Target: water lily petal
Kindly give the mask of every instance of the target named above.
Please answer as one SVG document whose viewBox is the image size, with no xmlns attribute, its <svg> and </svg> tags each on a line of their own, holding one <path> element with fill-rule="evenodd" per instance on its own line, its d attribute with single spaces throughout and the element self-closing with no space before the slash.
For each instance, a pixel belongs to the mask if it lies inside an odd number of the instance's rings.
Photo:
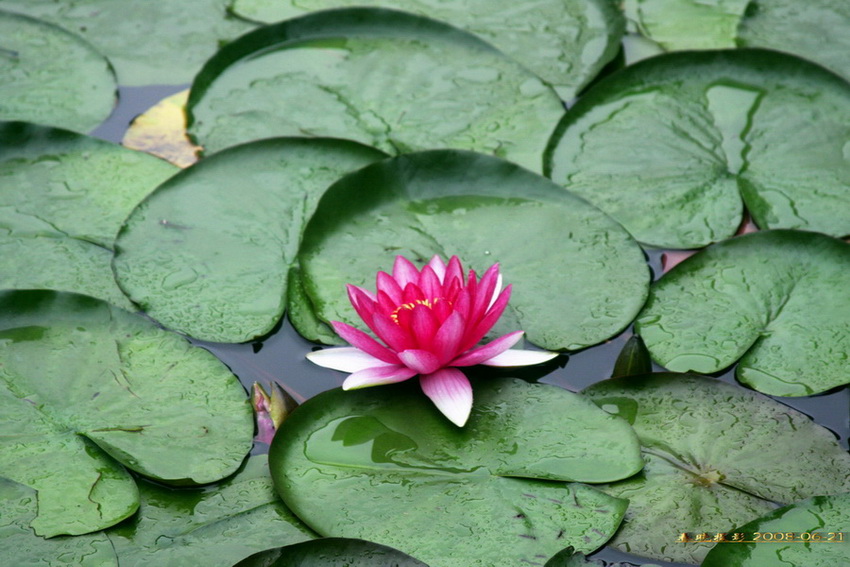
<svg viewBox="0 0 850 567">
<path fill-rule="evenodd" d="M 499 270 L 498 263 L 491 266 L 484 274 L 479 282 L 470 318 L 470 321 L 476 321 L 482 318 L 492 303 L 493 293 L 498 282 Z"/>
<path fill-rule="evenodd" d="M 426 374 L 434 372 L 441 367 L 440 360 L 432 353 L 428 351 L 420 349 L 409 349 L 398 353 L 398 357 L 405 366 L 414 370 L 419 374 Z"/>
<path fill-rule="evenodd" d="M 419 280 L 419 286 L 426 298 L 433 299 L 442 297 L 442 284 L 438 276 L 430 266 L 426 265 L 422 271 Z"/>
<path fill-rule="evenodd" d="M 371 321 L 372 315 L 376 306 L 376 297 L 367 290 L 354 285 L 348 284 L 346 288 L 350 302 L 362 320 L 367 321 Z"/>
<path fill-rule="evenodd" d="M 366 333 L 352 326 L 342 322 L 332 321 L 331 325 L 338 335 L 353 346 L 386 363 L 393 364 L 399 364 L 398 358 L 394 352 L 379 343 Z"/>
<path fill-rule="evenodd" d="M 462 288 L 463 282 L 463 272 L 462 265 L 459 258 L 456 256 L 452 256 L 446 268 L 446 274 L 443 280 L 444 286 L 449 285 L 456 281 Z"/>
<path fill-rule="evenodd" d="M 503 278 L 501 273 L 499 272 L 496 285 L 494 289 L 487 309 L 490 310 L 496 301 L 500 294 L 502 289 L 503 282 Z"/>
<path fill-rule="evenodd" d="M 471 411 L 473 399 L 471 386 L 465 375 L 459 370 L 452 368 L 445 368 L 420 377 L 420 384 L 423 391 L 446 417 L 456 425 L 461 427 L 466 423 Z"/>
<path fill-rule="evenodd" d="M 384 341 L 392 350 L 399 352 L 416 346 L 412 336 L 406 331 L 407 327 L 395 323 L 391 317 L 377 311 L 373 315 L 372 325 L 370 326 L 380 339 Z M 401 316 L 405 310 L 398 313 Z"/>
<path fill-rule="evenodd" d="M 345 372 L 355 372 L 376 366 L 386 365 L 386 363 L 354 347 L 334 347 L 311 352 L 306 355 L 307 359 L 319 366 Z"/>
<path fill-rule="evenodd" d="M 440 325 L 436 317 L 431 308 L 425 305 L 415 305 L 412 311 L 411 327 L 418 346 L 424 349 L 430 349 L 433 344 L 433 339 Z"/>
<path fill-rule="evenodd" d="M 510 298 L 512 286 L 508 285 L 501 293 L 495 303 L 479 321 L 470 320 L 461 347 L 464 351 L 473 347 L 481 341 L 484 336 L 496 323 L 506 307 Z"/>
<path fill-rule="evenodd" d="M 465 326 L 464 320 L 460 313 L 454 310 L 442 324 L 434 336 L 434 342 L 431 350 L 439 358 L 442 365 L 446 365 L 460 352 L 458 348 L 462 339 Z"/>
<path fill-rule="evenodd" d="M 402 303 L 402 288 L 397 281 L 388 274 L 382 271 L 377 273 L 376 282 L 376 287 L 379 297 L 381 292 L 385 293 L 392 301 L 396 305 Z"/>
<path fill-rule="evenodd" d="M 503 353 L 509 349 L 521 339 L 524 333 L 523 331 L 515 331 L 494 340 L 487 344 L 469 351 L 459 357 L 450 363 L 453 366 L 470 366 L 483 363 L 492 358 Z"/>
<path fill-rule="evenodd" d="M 409 283 L 417 283 L 419 278 L 419 271 L 414 264 L 404 257 L 399 255 L 395 260 L 392 273 L 393 278 L 403 290 Z"/>
<path fill-rule="evenodd" d="M 510 349 L 483 362 L 481 364 L 494 367 L 514 367 L 534 365 L 544 363 L 557 357 L 559 353 L 549 351 L 535 350 Z"/>
<path fill-rule="evenodd" d="M 357 389 L 366 387 L 389 384 L 404 381 L 418 374 L 417 372 L 404 366 L 394 365 L 384 365 L 361 370 L 352 374 L 347 377 L 342 386 L 343 390 Z"/>
<path fill-rule="evenodd" d="M 427 265 L 430 266 L 441 283 L 445 282 L 446 266 L 442 259 L 439 255 L 434 255 L 428 263 Z"/>
</svg>

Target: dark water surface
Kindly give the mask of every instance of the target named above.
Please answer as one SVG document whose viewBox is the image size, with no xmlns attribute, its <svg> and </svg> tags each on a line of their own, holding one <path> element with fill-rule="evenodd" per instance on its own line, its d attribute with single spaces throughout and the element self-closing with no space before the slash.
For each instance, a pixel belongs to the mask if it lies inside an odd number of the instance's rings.
<svg viewBox="0 0 850 567">
<path fill-rule="evenodd" d="M 302 338 L 285 319 L 270 335 L 260 340 L 243 344 L 224 344 L 192 341 L 208 349 L 232 369 L 249 391 L 253 382 L 260 382 L 264 387 L 272 381 L 279 381 L 299 403 L 323 391 L 340 386 L 346 374 L 314 366 L 304 356 L 318 346 Z M 547 374 L 543 376 L 530 376 L 572 391 L 578 391 L 610 376 L 617 356 L 631 334 L 630 330 L 601 345 L 557 359 L 557 363 L 546 367 Z M 94 136 L 119 143 L 132 119 L 166 97 L 185 89 L 188 85 L 160 85 L 154 86 L 120 88 L 120 104 L 106 122 L 92 132 Z M 801 398 L 773 398 L 810 416 L 818 423 L 834 432 L 846 450 L 850 433 L 850 390 L 845 387 L 827 394 Z M 679 564 L 650 561 L 606 547 L 590 557 L 608 563 L 624 562 L 628 565 L 660 565 L 668 567 L 687 567 Z M 650 266 L 657 278 L 661 274 L 660 251 L 649 250 L 647 254 Z M 735 384 L 734 370 L 730 369 L 718 377 Z M 257 445 L 254 452 L 264 452 L 267 448 L 263 445 Z M 671 542 L 679 534 L 671 532 Z M 659 525 L 659 530 L 668 529 Z"/>
</svg>

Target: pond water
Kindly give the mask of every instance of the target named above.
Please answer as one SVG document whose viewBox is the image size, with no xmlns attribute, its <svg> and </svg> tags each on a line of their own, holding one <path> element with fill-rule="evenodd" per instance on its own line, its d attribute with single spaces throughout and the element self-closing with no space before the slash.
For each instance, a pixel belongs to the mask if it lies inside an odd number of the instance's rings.
<svg viewBox="0 0 850 567">
<path fill-rule="evenodd" d="M 305 355 L 318 346 L 302 338 L 284 319 L 270 335 L 259 340 L 243 344 L 223 344 L 192 341 L 209 350 L 230 367 L 249 391 L 254 381 L 266 386 L 272 381 L 278 381 L 299 403 L 323 391 L 340 386 L 345 374 L 317 367 L 306 360 Z M 603 344 L 568 356 L 564 355 L 542 369 L 532 369 L 524 372 L 521 377 L 537 379 L 575 392 L 610 376 L 616 357 L 632 333 L 628 329 L 619 336 Z M 121 88 L 119 105 L 109 119 L 91 133 L 95 136 L 119 143 L 132 119 L 166 97 L 187 88 L 187 86 L 160 85 L 154 86 Z M 776 398 L 780 401 L 810 416 L 818 423 L 834 432 L 843 447 L 847 448 L 850 435 L 850 417 L 847 410 L 850 405 L 850 390 L 843 388 L 822 395 L 802 398 Z M 626 565 L 654 565 L 677 566 L 685 564 L 652 562 L 605 547 L 590 557 L 608 564 L 622 562 Z M 656 277 L 661 273 L 661 251 L 651 249 L 647 254 L 649 263 Z M 734 383 L 734 369 L 719 375 L 721 379 Z M 257 444 L 253 452 L 262 453 L 268 449 L 265 445 Z M 678 535 L 670 532 L 671 542 Z"/>
</svg>

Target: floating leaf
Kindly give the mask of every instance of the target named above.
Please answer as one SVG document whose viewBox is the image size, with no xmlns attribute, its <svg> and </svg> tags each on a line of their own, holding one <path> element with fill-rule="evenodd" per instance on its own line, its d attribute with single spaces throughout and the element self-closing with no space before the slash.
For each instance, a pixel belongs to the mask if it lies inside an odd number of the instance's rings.
<svg viewBox="0 0 850 567">
<path fill-rule="evenodd" d="M 778 509 L 759 519 L 730 531 L 734 533 L 743 533 L 746 541 L 753 542 L 757 532 L 761 534 L 760 543 L 721 543 L 711 550 L 702 563 L 702 567 L 758 567 L 780 563 L 810 567 L 829 567 L 850 564 L 850 549 L 845 538 L 850 530 L 850 493 L 831 496 L 818 496 Z"/>
<path fill-rule="evenodd" d="M 240 16 L 267 24 L 303 15 L 310 11 L 347 6 L 367 6 L 398 9 L 447 22 L 478 35 L 528 68 L 554 87 L 563 99 L 568 101 L 574 98 L 579 90 L 597 75 L 604 65 L 616 56 L 624 29 L 624 18 L 613 4 L 604 0 L 542 0 L 526 1 L 519 7 L 516 2 L 483 0 L 455 3 L 433 0 L 423 2 L 415 0 L 326 0 L 299 1 L 291 0 L 231 0 L 232 10 Z"/>
<path fill-rule="evenodd" d="M 116 241 L 115 270 L 120 287 L 153 318 L 170 327 L 202 340 L 239 343 L 268 333 L 280 319 L 285 306 L 288 273 L 297 251 L 304 225 L 310 217 L 323 191 L 342 175 L 385 156 L 380 151 L 344 140 L 292 138 L 261 141 L 236 147 L 206 159 L 170 178 L 136 208 L 127 220 Z"/>
<path fill-rule="evenodd" d="M 446 259 L 454 254 L 479 273 L 498 261 L 506 282 L 514 285 L 509 308 L 503 318 L 509 331 L 524 329 L 529 340 L 547 349 L 579 349 L 607 339 L 626 327 L 643 304 L 649 275 L 641 250 L 623 229 L 597 209 L 541 177 L 497 158 L 469 152 L 439 150 L 398 157 L 371 165 L 340 180 L 327 191 L 306 230 L 299 257 L 306 294 L 320 321 L 359 322 L 344 291 L 347 283 L 373 288 L 377 271 L 390 269 L 397 253 L 423 264 L 435 253 Z"/>
<path fill-rule="evenodd" d="M 778 503 L 787 503 L 816 495 L 841 493 L 850 490 L 850 457 L 831 432 L 815 424 L 806 416 L 757 393 L 708 377 L 678 374 L 653 374 L 612 379 L 594 384 L 582 392 L 602 408 L 627 420 L 636 429 L 647 464 L 641 474 L 604 488 L 611 495 L 629 500 L 630 506 L 622 526 L 612 543 L 621 550 L 661 560 L 699 563 L 712 544 L 690 543 L 686 545 L 675 540 L 679 533 L 726 532 L 775 508 Z"/>
<path fill-rule="evenodd" d="M 228 16 L 226 9 L 227 0 L 123 0 L 119 3 L 112 0 L 0 0 L 0 9 L 7 9 L 46 20 L 82 36 L 108 57 L 117 70 L 120 84 L 132 86 L 154 84 L 184 84 L 190 81 L 195 71 L 224 43 L 251 29 L 254 25 Z"/>
<path fill-rule="evenodd" d="M 207 567 L 230 567 L 236 562 L 258 551 L 312 539 L 316 535 L 287 509 L 276 495 L 269 475 L 266 455 L 250 457 L 242 470 L 234 477 L 213 486 L 188 489 L 171 489 L 146 482 L 140 483 L 141 502 L 138 515 L 106 532 L 119 558 L 121 567 L 146 567 L 152 565 L 203 565 Z"/>
<path fill-rule="evenodd" d="M 56 26 L 22 15 L 0 10 L 0 120 L 10 121 L 19 120 L 39 123 L 84 132 L 91 130 L 110 115 L 116 100 L 116 86 L 115 77 L 107 60 L 84 40 Z M 6 5 L 0 2 L 0 9 Z"/>
<path fill-rule="evenodd" d="M 33 533 L 30 524 L 38 513 L 36 490 L 0 477 L 0 532 L 3 536 L 0 540 L 0 553 L 6 565 L 19 566 L 42 565 L 46 567 L 64 567 L 71 565 L 82 567 L 118 567 L 117 558 L 108 539 L 102 534 L 97 534 L 74 537 L 58 537 L 47 539 Z"/>
<path fill-rule="evenodd" d="M 816 233 L 776 230 L 744 235 L 712 246 L 681 263 L 652 286 L 649 301 L 635 324 L 656 362 L 671 370 L 710 373 L 726 368 L 740 358 L 736 373 L 739 380 L 764 393 L 785 396 L 797 396 L 814 394 L 848 383 L 847 365 L 850 348 L 850 297 L 846 292 L 850 261 L 850 246 L 844 242 Z"/>
<path fill-rule="evenodd" d="M 364 8 L 349 8 L 315 13 L 258 29 L 225 46 L 200 72 L 193 83 L 187 107 L 189 133 L 210 153 L 241 142 L 274 136 L 329 136 L 355 140 L 394 154 L 432 148 L 453 147 L 492 153 L 539 172 L 546 142 L 564 108 L 553 91 L 523 67 L 478 38 L 443 23 L 398 11 Z"/>
<path fill-rule="evenodd" d="M 125 468 L 170 483 L 208 483 L 233 473 L 249 450 L 253 432 L 252 413 L 243 388 L 225 366 L 203 349 L 192 347 L 179 336 L 162 331 L 146 320 L 91 298 L 52 291 L 0 292 L 0 456 L 0 474 L 38 490 L 38 514 L 32 526 L 39 535 L 78 534 L 105 528 L 131 515 L 139 505 L 137 487 Z"/>
<path fill-rule="evenodd" d="M 143 153 L 131 151 L 111 143 L 68 131 L 17 122 L 0 123 L 0 174 L 4 189 L 0 194 L 0 288 L 42 288 L 79 292 L 98 297 L 128 309 L 134 308 L 114 282 L 110 266 L 114 236 L 134 206 L 158 184 L 178 170 L 173 166 Z"/>
<path fill-rule="evenodd" d="M 760 228 L 800 228 L 841 236 L 850 233 L 850 160 L 846 159 L 850 125 L 850 84 L 822 68 L 790 55 L 758 49 L 664 54 L 632 65 L 596 84 L 566 115 L 556 131 L 546 161 L 546 172 L 557 182 L 595 204 L 622 223 L 641 242 L 660 247 L 695 248 L 733 235 L 741 222 L 744 204 Z"/>
<path fill-rule="evenodd" d="M 428 563 L 443 566 L 507 566 L 548 557 L 569 544 L 588 552 L 601 546 L 616 529 L 627 502 L 610 498 L 585 485 L 557 481 L 573 480 L 596 482 L 633 475 L 643 465 L 635 439 L 625 422 L 610 417 L 581 397 L 556 387 L 508 379 L 491 379 L 474 383 L 476 401 L 469 422 L 461 430 L 447 421 L 414 384 L 402 384 L 374 390 L 328 391 L 307 401 L 284 422 L 270 449 L 270 467 L 275 486 L 289 507 L 321 535 L 360 538 L 395 547 Z"/>
<path fill-rule="evenodd" d="M 184 109 L 188 95 L 188 89 L 164 99 L 141 115 L 135 118 L 122 139 L 122 145 L 128 148 L 149 153 L 180 167 L 187 167 L 197 161 L 197 153 L 201 148 L 191 143 L 186 134 Z"/>
<path fill-rule="evenodd" d="M 754 1 L 750 0 L 715 0 L 708 2 L 697 0 L 627 0 L 627 12 L 635 21 L 643 34 L 670 50 L 725 48 L 739 46 L 769 48 L 795 54 L 824 66 L 850 79 L 850 68 L 846 55 L 850 47 L 847 30 L 850 25 L 850 5 L 844 0 L 809 0 L 804 3 L 793 0 Z"/>
<path fill-rule="evenodd" d="M 325 538 L 258 553 L 246 559 L 233 567 L 428 567 L 427 565 L 393 548 L 361 540 L 340 538 Z"/>
</svg>

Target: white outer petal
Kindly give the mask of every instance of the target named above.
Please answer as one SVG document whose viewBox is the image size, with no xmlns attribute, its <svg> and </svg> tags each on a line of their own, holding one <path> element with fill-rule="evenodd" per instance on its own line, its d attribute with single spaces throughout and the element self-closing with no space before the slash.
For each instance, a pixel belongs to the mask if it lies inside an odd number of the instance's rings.
<svg viewBox="0 0 850 567">
<path fill-rule="evenodd" d="M 481 363 L 482 365 L 498 367 L 514 367 L 540 364 L 553 359 L 558 356 L 558 352 L 532 350 L 510 349 Z"/>
<path fill-rule="evenodd" d="M 315 364 L 323 367 L 345 372 L 351 373 L 373 367 L 384 366 L 392 366 L 392 365 L 360 350 L 353 347 L 333 347 L 311 352 L 306 355 L 306 358 Z"/>
<path fill-rule="evenodd" d="M 501 271 L 498 274 L 496 285 L 492 296 L 489 303 L 487 310 L 491 308 L 497 299 L 502 289 L 503 281 Z"/>
</svg>

